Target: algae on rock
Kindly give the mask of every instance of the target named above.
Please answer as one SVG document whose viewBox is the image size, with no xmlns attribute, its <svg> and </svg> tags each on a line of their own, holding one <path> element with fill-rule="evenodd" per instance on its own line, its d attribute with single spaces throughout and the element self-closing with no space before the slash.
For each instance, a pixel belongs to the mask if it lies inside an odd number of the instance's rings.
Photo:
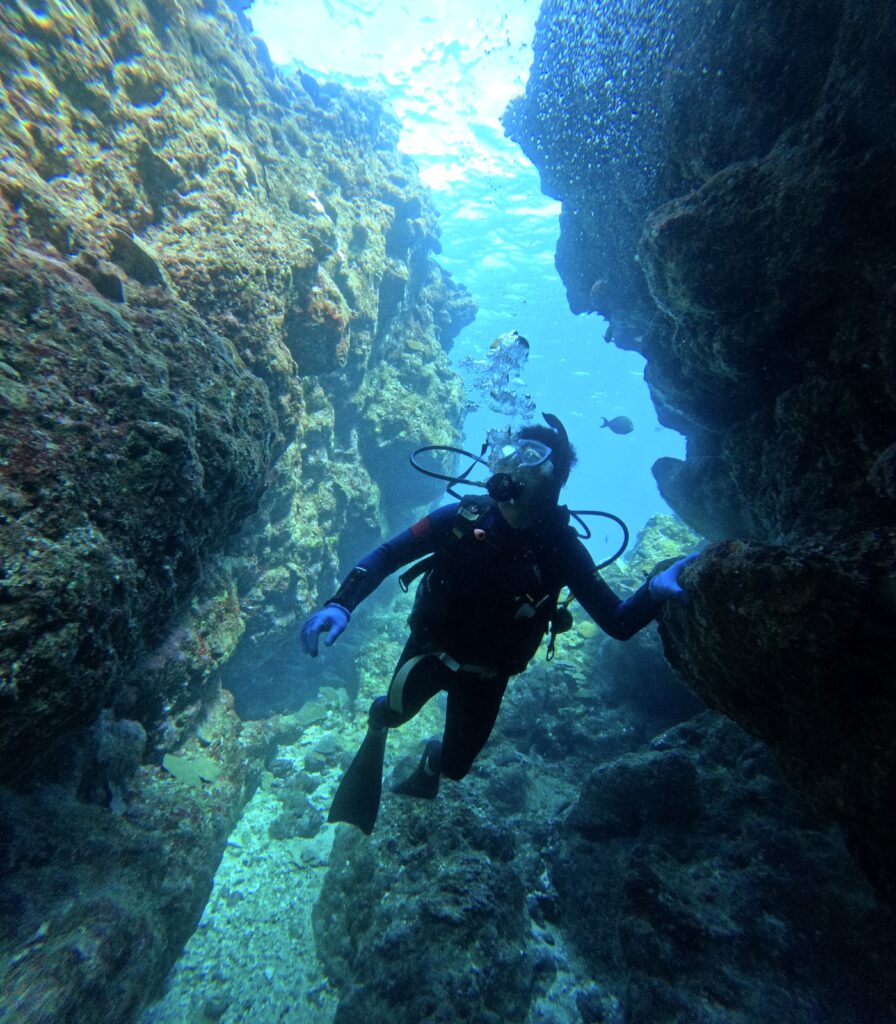
<svg viewBox="0 0 896 1024">
<path fill-rule="evenodd" d="M 117 967 L 98 958 L 54 972 L 70 947 L 50 942 L 17 962 L 12 992 L 27 992 L 31 970 L 40 971 L 46 997 L 68 1020 L 125 1020 L 167 968 L 198 916 L 228 828 L 259 775 L 267 744 L 244 741 L 221 677 L 263 687 L 294 673 L 297 625 L 333 586 L 349 549 L 378 538 L 392 512 L 407 442 L 451 441 L 460 434 L 461 394 L 444 358 L 453 336 L 476 312 L 468 295 L 437 266 L 438 220 L 411 160 L 398 152 L 396 118 L 371 96 L 273 71 L 226 4 L 211 0 L 48 1 L 39 11 L 21 3 L 0 9 L 0 288 L 4 339 L 0 381 L 0 550 L 5 614 L 0 624 L 1 782 L 21 787 L 50 778 L 65 791 L 32 802 L 56 807 L 46 826 L 63 828 L 81 812 L 64 794 L 81 794 L 85 815 L 100 816 L 108 846 L 108 886 L 132 883 L 114 868 L 116 848 L 127 860 L 134 815 L 158 836 L 133 896 L 145 902 L 145 930 L 109 930 L 140 953 Z M 228 766 L 213 786 L 181 786 L 158 767 L 165 755 L 183 756 L 209 714 L 222 716 L 212 748 L 200 754 Z M 94 740 L 108 718 L 143 730 L 146 763 L 110 787 Z M 27 828 L 23 823 L 8 889 L 13 904 L 29 887 Z M 168 872 L 180 876 L 190 898 L 167 900 Z M 49 843 L 50 859 L 71 857 L 62 835 Z M 404 349 L 380 390 L 395 345 Z M 120 920 L 121 905 L 112 896 L 108 917 Z M 16 803 L 17 821 L 28 817 L 26 800 Z M 36 1019 L 23 1002 L 17 1021 Z"/>
</svg>

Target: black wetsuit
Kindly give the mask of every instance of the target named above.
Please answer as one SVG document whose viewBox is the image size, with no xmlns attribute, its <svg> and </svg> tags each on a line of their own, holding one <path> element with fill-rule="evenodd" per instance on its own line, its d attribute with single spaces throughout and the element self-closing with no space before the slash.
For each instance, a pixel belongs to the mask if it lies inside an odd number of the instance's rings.
<svg viewBox="0 0 896 1024">
<path fill-rule="evenodd" d="M 419 585 L 409 623 L 412 632 L 397 665 L 388 691 L 385 724 L 392 727 L 410 720 L 438 691 L 447 690 L 448 700 L 440 772 L 457 780 L 466 774 L 491 733 L 510 676 L 523 671 L 543 639 L 562 587 L 566 587 L 606 634 L 624 641 L 653 620 L 660 605 L 650 594 L 646 584 L 623 602 L 595 572 L 593 559 L 569 525 L 567 509 L 558 507 L 538 525 L 520 530 L 510 526 L 490 499 L 476 499 L 471 514 L 469 501 L 441 507 L 364 556 L 331 600 L 351 611 L 390 574 L 412 561 L 434 554 Z"/>
</svg>

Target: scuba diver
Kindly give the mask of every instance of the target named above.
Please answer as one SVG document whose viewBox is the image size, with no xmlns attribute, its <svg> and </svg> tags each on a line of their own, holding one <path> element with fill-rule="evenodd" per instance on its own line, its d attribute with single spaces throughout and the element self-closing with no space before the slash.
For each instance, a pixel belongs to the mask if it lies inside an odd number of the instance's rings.
<svg viewBox="0 0 896 1024">
<path fill-rule="evenodd" d="M 688 600 L 678 580 L 684 566 L 697 555 L 689 555 L 653 576 L 624 601 L 599 577 L 594 561 L 570 523 L 571 512 L 557 502 L 577 455 L 559 418 L 544 413 L 547 426 L 535 424 L 490 439 L 479 458 L 464 452 L 476 463 L 487 463 L 492 474 L 485 484 L 489 496 L 464 495 L 458 503 L 441 506 L 363 557 L 324 606 L 305 621 L 300 635 L 304 652 L 316 658 L 320 634 L 326 633 L 324 644 L 330 647 L 347 626 L 353 611 L 386 577 L 404 565 L 423 558 L 400 577 L 404 590 L 411 579 L 421 576 L 409 620 L 410 634 L 385 694 L 376 698 L 369 707 L 367 732 L 333 799 L 328 821 L 347 822 L 371 834 L 380 804 L 387 731 L 411 720 L 439 691 L 447 691 L 446 719 L 442 739 L 430 739 L 414 772 L 392 788 L 396 794 L 435 799 L 441 775 L 457 781 L 466 775 L 492 732 L 510 676 L 523 672 L 548 632 L 552 636 L 571 625 L 571 616 L 558 599 L 564 586 L 609 636 L 625 641 L 653 620 L 665 599 Z M 428 473 L 453 482 L 475 483 L 464 477 Z"/>
</svg>

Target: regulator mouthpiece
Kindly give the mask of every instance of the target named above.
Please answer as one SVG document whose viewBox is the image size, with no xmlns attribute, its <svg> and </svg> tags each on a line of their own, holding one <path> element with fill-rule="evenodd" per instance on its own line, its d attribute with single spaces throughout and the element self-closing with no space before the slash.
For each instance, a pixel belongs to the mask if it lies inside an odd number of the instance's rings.
<svg viewBox="0 0 896 1024">
<path fill-rule="evenodd" d="M 507 472 L 500 472 L 494 474 L 487 482 L 486 486 L 487 492 L 492 499 L 499 502 L 507 502 L 519 497 L 523 490 L 523 485 Z"/>
</svg>

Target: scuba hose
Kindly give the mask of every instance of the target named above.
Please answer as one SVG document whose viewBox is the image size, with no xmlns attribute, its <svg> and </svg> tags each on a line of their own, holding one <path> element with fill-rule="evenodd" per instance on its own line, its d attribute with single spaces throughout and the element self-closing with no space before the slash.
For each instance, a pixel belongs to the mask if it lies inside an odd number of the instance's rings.
<svg viewBox="0 0 896 1024">
<path fill-rule="evenodd" d="M 490 442 L 488 438 L 482 445 L 479 456 L 455 446 L 441 445 L 427 445 L 417 448 L 410 456 L 411 465 L 420 473 L 447 482 L 446 492 L 456 499 L 462 501 L 464 497 L 453 488 L 460 485 L 484 488 L 492 499 L 499 502 L 510 501 L 519 494 L 520 485 L 507 472 L 496 472 L 487 480 L 469 479 L 478 463 L 489 468 L 489 463 L 484 456 Z M 568 510 L 569 516 L 576 521 L 580 530 L 575 530 L 579 540 L 587 540 L 593 535 L 583 517 L 594 516 L 609 519 L 618 525 L 622 532 L 622 542 L 613 554 L 594 567 L 596 574 L 620 558 L 628 547 L 630 535 L 626 523 L 615 514 L 599 510 Z M 461 473 L 447 474 L 428 469 L 419 463 L 418 457 L 427 452 L 437 452 L 461 456 L 470 460 L 470 464 Z M 552 660 L 554 656 L 556 636 L 571 629 L 573 621 L 569 606 L 574 597 L 570 594 L 565 601 L 559 603 L 550 620 L 547 659 Z M 559 434 L 565 444 L 569 444 L 567 432 L 557 416 L 544 412 L 543 417 L 549 426 Z M 403 589 L 407 588 L 407 581 L 402 580 Z"/>
<path fill-rule="evenodd" d="M 510 501 L 515 495 L 513 489 L 514 482 L 509 474 L 498 472 L 487 480 L 469 479 L 477 464 L 489 465 L 484 456 L 489 444 L 487 439 L 482 445 L 479 456 L 455 446 L 441 445 L 427 445 L 417 448 L 410 456 L 411 465 L 420 473 L 447 482 L 446 492 L 458 501 L 464 497 L 453 488 L 459 485 L 484 488 L 495 501 Z M 626 523 L 615 514 L 599 510 L 567 510 L 582 530 L 576 534 L 582 540 L 589 540 L 593 534 L 582 517 L 595 516 L 609 519 L 618 525 L 622 532 L 622 542 L 617 550 L 609 557 L 596 566 L 595 571 L 600 571 L 620 558 L 627 548 L 630 536 Z M 419 463 L 418 457 L 427 452 L 436 452 L 458 455 L 471 460 L 469 466 L 460 473 L 448 474 L 428 469 Z M 544 413 L 544 419 L 568 444 L 568 436 L 560 420 L 552 414 Z"/>
<path fill-rule="evenodd" d="M 624 521 L 613 514 L 597 510 L 578 510 L 570 512 L 570 516 L 576 519 L 585 533 L 577 535 L 583 540 L 590 538 L 591 532 L 586 523 L 582 520 L 582 516 L 593 515 L 610 519 L 619 525 L 623 533 L 623 541 L 618 550 L 609 558 L 596 565 L 594 570 L 596 574 L 617 560 L 626 550 L 629 540 L 629 531 Z M 569 631 L 573 624 L 573 618 L 568 606 L 574 599 L 571 593 L 564 601 L 559 603 L 552 617 L 549 632 L 549 640 L 546 656 L 548 661 L 553 659 L 555 651 L 555 639 L 558 634 Z"/>
</svg>

